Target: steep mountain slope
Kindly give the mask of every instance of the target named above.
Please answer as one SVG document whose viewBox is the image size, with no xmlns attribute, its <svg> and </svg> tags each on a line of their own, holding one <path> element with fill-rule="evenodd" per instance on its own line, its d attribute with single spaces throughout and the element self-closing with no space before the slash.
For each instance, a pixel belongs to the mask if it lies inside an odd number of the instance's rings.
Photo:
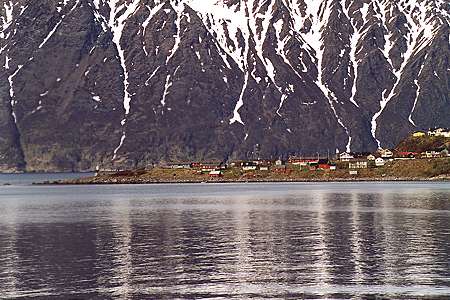
<svg viewBox="0 0 450 300">
<path fill-rule="evenodd" d="M 292 153 L 307 154 L 339 150 L 366 151 L 380 147 L 391 147 L 413 130 L 435 126 L 450 127 L 449 58 L 449 36 L 450 6 L 443 0 L 365 0 L 359 1 L 329 0 L 71 0 L 0 0 L 0 7 L 0 104 L 0 170 L 87 170 L 99 165 L 104 167 L 135 166 L 163 160 L 214 159 L 239 158 L 256 156 L 275 157 Z"/>
</svg>

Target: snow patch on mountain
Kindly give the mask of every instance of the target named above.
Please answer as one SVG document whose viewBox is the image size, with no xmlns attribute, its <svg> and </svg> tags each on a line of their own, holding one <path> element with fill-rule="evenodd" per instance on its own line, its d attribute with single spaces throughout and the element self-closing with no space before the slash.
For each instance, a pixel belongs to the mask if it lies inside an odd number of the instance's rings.
<svg viewBox="0 0 450 300">
<path fill-rule="evenodd" d="M 119 6 L 119 0 L 108 0 L 109 10 L 109 20 L 108 25 L 113 35 L 112 40 L 116 46 L 123 71 L 124 94 L 123 105 L 125 112 L 125 116 L 121 124 L 123 128 L 126 123 L 127 117 L 130 112 L 131 95 L 129 91 L 129 75 L 127 67 L 125 52 L 121 44 L 124 29 L 126 20 L 133 14 L 135 13 L 139 6 L 141 0 L 135 0 L 128 4 L 124 3 Z M 117 153 L 122 146 L 126 137 L 126 133 L 124 128 L 119 146 L 114 151 L 114 156 L 113 161 L 116 157 Z"/>
<path fill-rule="evenodd" d="M 15 123 L 17 123 L 17 117 L 14 111 L 14 108 L 17 102 L 17 101 L 15 98 L 14 83 L 14 79 L 23 67 L 23 65 L 18 65 L 16 69 L 8 78 L 9 85 L 10 89 L 9 90 L 11 109 L 12 113 Z"/>
<path fill-rule="evenodd" d="M 346 148 L 347 153 L 351 151 L 351 146 L 352 138 L 349 130 L 337 113 L 334 103 L 338 103 L 338 100 L 333 92 L 327 87 L 323 81 L 323 57 L 324 49 L 322 33 L 326 26 L 331 14 L 331 9 L 330 5 L 325 5 L 325 4 L 319 7 L 313 6 L 309 12 L 314 21 L 309 32 L 305 36 L 310 45 L 314 50 L 317 62 L 317 67 L 318 73 L 316 83 L 325 96 L 336 119 L 339 124 L 344 130 L 348 137 Z"/>
<path fill-rule="evenodd" d="M 380 101 L 380 110 L 373 115 L 371 123 L 371 132 L 379 147 L 381 147 L 381 142 L 377 135 L 378 122 L 377 121 L 385 109 L 387 105 L 397 94 L 398 85 L 402 82 L 404 72 L 411 60 L 413 58 L 427 45 L 432 41 L 435 32 L 440 24 L 440 19 L 433 18 L 428 12 L 434 7 L 434 3 L 429 1 L 423 1 L 424 3 L 419 4 L 413 1 L 403 0 L 397 8 L 400 9 L 407 22 L 406 47 L 406 51 L 402 55 L 402 64 L 398 70 L 393 70 L 396 80 L 394 84 L 390 90 L 385 90 Z M 389 49 L 392 45 L 388 42 L 385 47 L 385 54 L 386 56 Z M 386 17 L 386 12 L 384 12 L 382 16 Z M 414 108 L 418 100 L 416 97 Z M 415 125 L 416 123 L 409 121 Z M 387 9 L 387 7 L 382 8 Z"/>
<path fill-rule="evenodd" d="M 15 111 L 22 115 L 39 112 L 35 117 L 46 114 L 41 104 L 26 105 L 24 98 L 35 99 L 48 95 L 59 98 L 58 89 L 72 86 L 67 81 L 80 77 L 74 98 L 100 114 L 101 108 L 109 108 L 117 114 L 111 134 L 119 135 L 105 151 L 116 160 L 125 142 L 127 151 L 132 151 L 139 134 L 133 134 L 137 120 L 153 125 L 156 133 L 143 141 L 161 149 L 194 140 L 197 136 L 182 139 L 184 132 L 169 135 L 178 140 L 169 146 L 160 135 L 160 126 L 181 120 L 193 112 L 201 117 L 199 123 L 213 121 L 229 125 L 238 123 L 244 126 L 221 126 L 214 129 L 221 138 L 242 137 L 243 132 L 251 133 L 252 143 L 264 141 L 272 150 L 281 152 L 303 147 L 303 141 L 312 147 L 330 142 L 348 151 L 364 147 L 385 146 L 388 122 L 399 122 L 399 133 L 392 134 L 390 143 L 413 127 L 432 126 L 434 118 L 418 116 L 426 111 L 422 102 L 430 93 L 429 79 L 444 89 L 436 91 L 435 107 L 441 109 L 446 80 L 442 62 L 430 68 L 429 52 L 436 61 L 435 49 L 441 45 L 442 35 L 448 33 L 449 19 L 448 2 L 443 0 L 366 0 L 362 1 L 342 0 L 106 0 L 61 0 L 43 9 L 44 21 L 48 24 L 27 42 L 27 48 L 16 48 L 18 34 L 36 7 L 21 18 L 27 7 L 18 0 L 5 0 L 0 5 L 0 69 L 8 80 L 5 91 L 16 123 Z M 80 60 L 67 58 L 64 73 L 55 72 L 44 89 L 35 89 L 37 96 L 20 86 L 29 79 L 28 74 L 37 70 L 42 58 L 59 46 L 51 41 L 70 39 L 75 9 L 85 17 L 87 34 L 76 32 L 88 42 L 82 45 Z M 114 87 L 110 93 L 101 91 L 103 78 L 113 79 Z M 393 120 L 394 109 L 401 110 L 402 120 Z M 188 108 L 181 106 L 192 99 L 201 99 Z M 203 144 L 195 144 L 191 149 L 202 150 Z M 121 105 L 125 111 L 122 115 L 115 110 Z M 183 152 L 182 144 L 178 146 L 174 153 Z M 185 114 L 175 114 L 180 106 Z M 214 141 L 222 149 L 227 147 Z M 232 149 L 240 148 L 233 143 Z"/>
</svg>

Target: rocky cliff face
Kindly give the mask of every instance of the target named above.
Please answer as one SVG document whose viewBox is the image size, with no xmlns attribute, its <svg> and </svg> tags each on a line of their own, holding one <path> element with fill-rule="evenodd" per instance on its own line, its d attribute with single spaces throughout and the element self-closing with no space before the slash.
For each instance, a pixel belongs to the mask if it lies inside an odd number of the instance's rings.
<svg viewBox="0 0 450 300">
<path fill-rule="evenodd" d="M 381 147 L 391 147 L 413 130 L 437 126 L 450 127 L 449 58 L 449 36 L 450 9 L 445 0 L 363 0 L 359 1 L 337 0 L 9 0 L 0 1 L 0 170 L 87 170 L 99 165 L 103 167 L 132 167 L 158 161 L 239 158 L 256 156 L 273 157 L 290 154 L 307 154 L 339 150 L 368 151 Z"/>
</svg>

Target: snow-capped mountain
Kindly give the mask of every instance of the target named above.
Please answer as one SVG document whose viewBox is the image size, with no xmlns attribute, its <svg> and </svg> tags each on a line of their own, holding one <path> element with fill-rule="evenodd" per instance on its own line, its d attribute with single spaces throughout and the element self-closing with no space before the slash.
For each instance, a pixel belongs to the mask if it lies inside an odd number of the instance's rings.
<svg viewBox="0 0 450 300">
<path fill-rule="evenodd" d="M 369 151 L 381 147 L 391 147 L 412 131 L 437 126 L 450 127 L 449 58 L 450 4 L 443 0 L 131 0 L 0 0 L 0 169 L 57 170 L 85 170 L 100 166 L 138 166 L 157 161 L 265 157 L 345 151 Z"/>
</svg>

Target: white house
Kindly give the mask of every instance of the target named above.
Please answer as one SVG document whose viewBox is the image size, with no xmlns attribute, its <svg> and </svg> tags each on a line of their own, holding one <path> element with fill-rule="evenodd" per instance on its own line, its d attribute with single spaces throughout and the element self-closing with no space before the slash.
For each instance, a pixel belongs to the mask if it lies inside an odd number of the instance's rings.
<svg viewBox="0 0 450 300">
<path fill-rule="evenodd" d="M 380 151 L 379 151 L 382 158 L 392 158 L 393 156 L 393 152 L 391 150 L 387 149 L 380 149 Z"/>
<path fill-rule="evenodd" d="M 375 161 L 376 157 L 373 155 L 371 154 L 367 156 L 367 160 L 370 161 Z"/>
<path fill-rule="evenodd" d="M 366 160 L 354 159 L 349 162 L 349 169 L 364 169 L 368 168 L 368 162 Z"/>
<path fill-rule="evenodd" d="M 436 132 L 436 136 L 440 136 L 450 138 L 450 130 L 441 128 L 440 128 L 435 131 Z"/>
<path fill-rule="evenodd" d="M 428 133 L 429 136 L 445 137 L 450 138 L 450 129 L 438 128 L 434 130 L 429 130 Z"/>
<path fill-rule="evenodd" d="M 437 158 L 441 156 L 441 153 L 437 151 L 433 150 L 429 150 L 431 151 L 422 152 L 421 155 L 422 158 Z"/>
<path fill-rule="evenodd" d="M 447 149 L 443 149 L 440 153 L 441 157 L 449 157 L 450 155 L 449 150 Z"/>
<path fill-rule="evenodd" d="M 209 176 L 212 177 L 219 177 L 223 176 L 223 175 L 222 171 L 218 170 L 214 170 L 210 172 L 209 171 Z"/>
<path fill-rule="evenodd" d="M 279 159 L 275 161 L 275 165 L 277 166 L 281 166 L 285 164 L 284 163 L 281 159 Z"/>
<path fill-rule="evenodd" d="M 345 152 L 344 152 L 340 154 L 339 157 L 340 161 L 349 161 L 355 157 L 349 153 Z"/>
<path fill-rule="evenodd" d="M 383 158 L 379 157 L 380 158 L 376 158 L 375 161 L 375 165 L 376 167 L 380 167 L 384 166 L 386 162 L 385 161 Z"/>
<path fill-rule="evenodd" d="M 248 162 L 243 162 L 242 165 L 242 170 L 245 171 L 253 171 L 257 169 L 257 165 L 256 163 L 251 161 L 246 161 Z"/>
</svg>

